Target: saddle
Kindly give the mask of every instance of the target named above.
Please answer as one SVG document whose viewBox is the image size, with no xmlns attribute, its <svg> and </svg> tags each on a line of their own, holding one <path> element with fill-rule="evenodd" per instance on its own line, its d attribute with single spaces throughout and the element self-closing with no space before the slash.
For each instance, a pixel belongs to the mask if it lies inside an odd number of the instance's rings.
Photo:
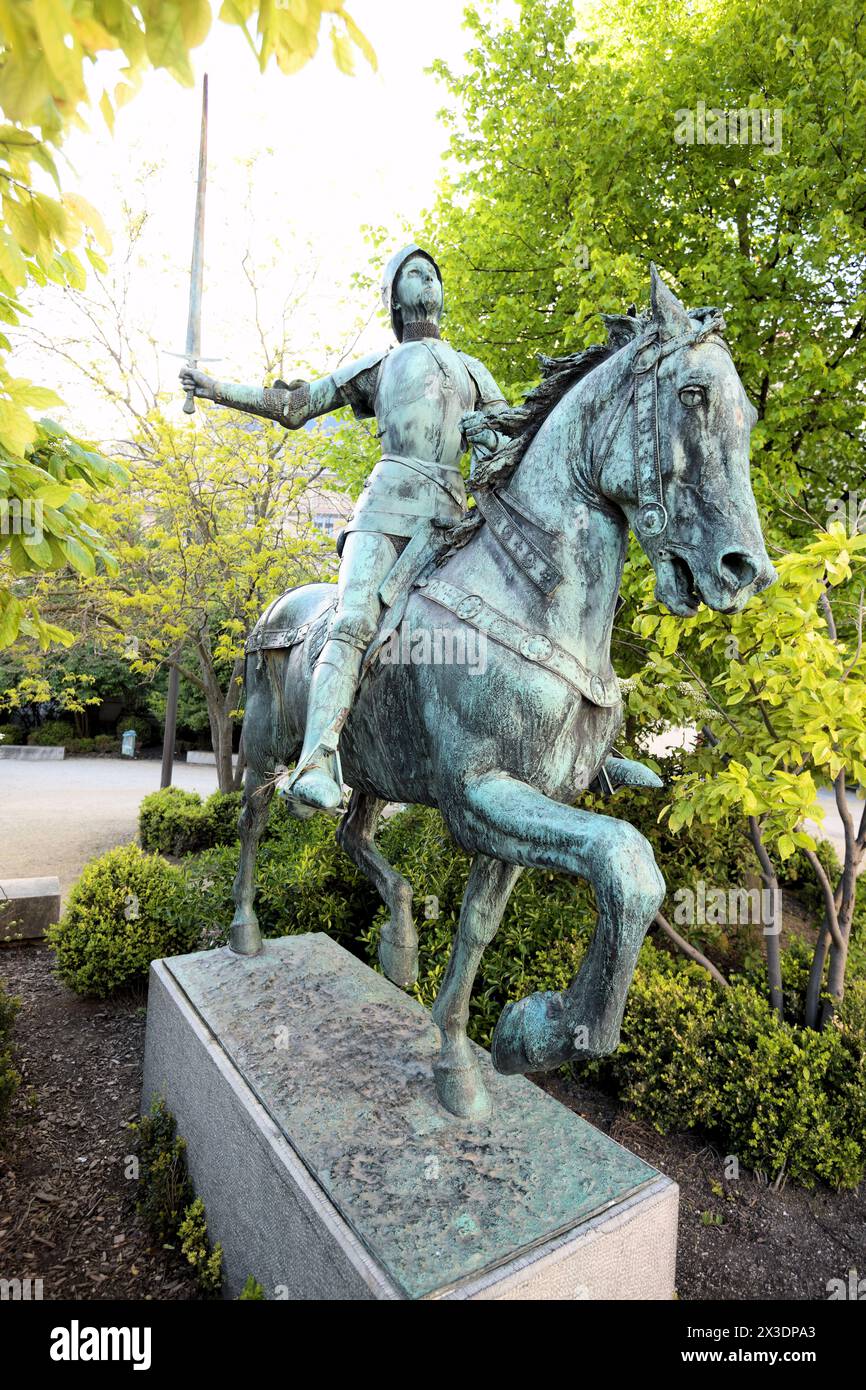
<svg viewBox="0 0 866 1390">
<path fill-rule="evenodd" d="M 431 601 L 530 663 L 538 664 L 556 675 L 587 701 L 602 708 L 617 705 L 621 699 L 618 681 L 612 669 L 603 674 L 589 670 L 579 659 L 543 634 L 533 633 L 481 598 L 433 575 L 436 566 L 452 550 L 460 525 L 429 518 L 420 524 L 381 585 L 378 593 L 384 608 L 376 634 L 366 651 L 361 669 L 362 680 L 370 671 L 377 655 L 402 622 L 411 592 L 418 589 Z M 507 534 L 509 552 L 542 590 L 549 592 L 559 578 L 558 570 L 528 540 L 513 516 L 502 526 L 488 496 L 479 511 L 484 521 L 491 526 L 501 543 Z M 315 661 L 325 642 L 333 611 L 333 603 L 320 615 L 295 629 L 267 630 L 267 613 L 246 644 L 246 653 L 288 649 L 307 639 L 309 660 Z"/>
</svg>

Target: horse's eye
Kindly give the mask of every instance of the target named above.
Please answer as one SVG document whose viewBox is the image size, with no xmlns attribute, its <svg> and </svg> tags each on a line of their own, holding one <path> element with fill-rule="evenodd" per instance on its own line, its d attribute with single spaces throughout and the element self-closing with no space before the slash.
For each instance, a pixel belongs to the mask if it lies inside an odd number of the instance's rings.
<svg viewBox="0 0 866 1390">
<path fill-rule="evenodd" d="M 679 391 L 679 397 L 683 404 L 688 407 L 695 407 L 704 404 L 705 400 L 705 391 L 703 387 L 699 386 L 686 386 Z"/>
</svg>

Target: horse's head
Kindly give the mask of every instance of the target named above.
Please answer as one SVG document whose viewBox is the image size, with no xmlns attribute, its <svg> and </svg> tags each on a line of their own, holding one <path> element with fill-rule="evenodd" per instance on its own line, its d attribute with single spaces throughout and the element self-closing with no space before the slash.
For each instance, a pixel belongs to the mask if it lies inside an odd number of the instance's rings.
<svg viewBox="0 0 866 1390">
<path fill-rule="evenodd" d="M 623 510 L 657 574 L 656 597 L 678 616 L 692 616 L 701 601 L 714 610 L 739 611 L 752 595 L 771 585 L 776 577 L 765 548 L 750 482 L 749 445 L 751 427 L 757 419 L 721 335 L 724 324 L 718 310 L 686 311 L 652 266 L 650 320 L 616 320 L 621 332 L 634 337 L 621 356 L 628 364 L 627 379 L 595 449 L 595 482 L 599 492 Z"/>
</svg>

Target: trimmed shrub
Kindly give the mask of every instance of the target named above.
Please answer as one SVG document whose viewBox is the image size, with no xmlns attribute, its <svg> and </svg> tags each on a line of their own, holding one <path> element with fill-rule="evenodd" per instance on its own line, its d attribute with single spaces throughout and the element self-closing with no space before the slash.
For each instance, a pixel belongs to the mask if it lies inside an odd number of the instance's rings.
<svg viewBox="0 0 866 1390">
<path fill-rule="evenodd" d="M 172 786 L 146 796 L 141 803 L 139 811 L 139 833 L 142 849 L 154 853 L 173 853 L 176 840 L 192 815 L 200 812 L 202 804 L 201 798 L 197 793 L 186 791 L 178 787 Z"/>
<path fill-rule="evenodd" d="M 145 850 L 178 856 L 236 842 L 238 838 L 237 824 L 242 802 L 242 794 L 215 792 L 204 803 L 198 794 L 170 787 L 148 795 L 141 803 L 139 815 L 139 833 L 142 846 Z"/>
<path fill-rule="evenodd" d="M 112 735 L 98 735 L 94 737 L 74 738 L 67 741 L 66 750 L 68 756 L 116 756 L 119 751 L 119 744 L 117 738 Z"/>
<path fill-rule="evenodd" d="M 161 858 L 144 855 L 135 844 L 116 848 L 87 866 L 72 891 L 62 921 L 48 929 L 47 938 L 55 951 L 58 976 L 78 993 L 106 997 L 117 989 L 146 981 L 152 959 L 185 953 L 195 947 L 198 931 L 190 911 L 178 910 L 183 902 L 181 873 Z"/>
<path fill-rule="evenodd" d="M 671 959 L 646 942 L 630 992 L 623 1025 L 623 1043 L 615 1055 L 599 1063 L 575 1064 L 576 1074 L 589 1073 L 613 1083 L 617 1093 L 660 1131 L 700 1128 L 719 1138 L 746 1165 L 775 1175 L 783 1171 L 808 1188 L 821 1179 L 838 1188 L 856 1187 L 866 1173 L 866 980 L 852 981 L 835 1026 L 821 1033 L 779 1020 L 762 995 L 747 980 L 739 979 L 727 990 L 719 990 L 698 967 Z"/>
<path fill-rule="evenodd" d="M 69 740 L 75 737 L 75 731 L 73 725 L 67 721 L 59 720 L 48 720 L 29 735 L 27 741 L 28 745 L 45 746 L 65 746 Z"/>
<path fill-rule="evenodd" d="M 18 999 L 7 994 L 2 980 L 0 980 L 0 1135 L 1 1135 L 14 1096 L 20 1084 L 21 1078 L 13 1063 L 11 1044 L 11 1033 L 14 1020 L 20 1006 Z"/>
<path fill-rule="evenodd" d="M 0 744 L 7 743 L 5 744 L 21 745 L 26 743 L 26 737 L 23 730 L 17 725 L 12 723 L 0 723 Z"/>
<path fill-rule="evenodd" d="M 257 861 L 256 910 L 263 935 L 273 937 L 323 930 L 355 954 L 366 954 L 361 932 L 368 929 L 381 902 L 372 887 L 336 844 L 333 820 L 319 816 L 301 822 L 276 810 L 270 833 L 263 838 Z M 204 946 L 224 945 L 233 913 L 232 886 L 238 868 L 239 848 L 235 845 L 212 848 L 183 863 L 184 889 L 176 901 L 176 913 L 186 920 L 197 919 L 203 926 L 201 941 Z"/>
</svg>

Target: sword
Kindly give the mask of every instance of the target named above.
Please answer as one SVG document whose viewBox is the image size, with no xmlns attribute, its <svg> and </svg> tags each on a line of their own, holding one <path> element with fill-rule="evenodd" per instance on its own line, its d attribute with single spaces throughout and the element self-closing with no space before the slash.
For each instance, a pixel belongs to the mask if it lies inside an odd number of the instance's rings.
<svg viewBox="0 0 866 1390">
<path fill-rule="evenodd" d="M 190 276 L 189 304 L 185 352 L 168 354 L 185 358 L 186 364 L 193 369 L 201 362 L 219 360 L 201 358 L 201 313 L 204 261 L 205 201 L 206 192 L 207 154 L 208 77 L 206 73 L 203 80 L 202 111 L 193 242 Z M 192 415 L 195 411 L 195 390 L 188 390 L 183 406 L 184 413 Z"/>
</svg>

